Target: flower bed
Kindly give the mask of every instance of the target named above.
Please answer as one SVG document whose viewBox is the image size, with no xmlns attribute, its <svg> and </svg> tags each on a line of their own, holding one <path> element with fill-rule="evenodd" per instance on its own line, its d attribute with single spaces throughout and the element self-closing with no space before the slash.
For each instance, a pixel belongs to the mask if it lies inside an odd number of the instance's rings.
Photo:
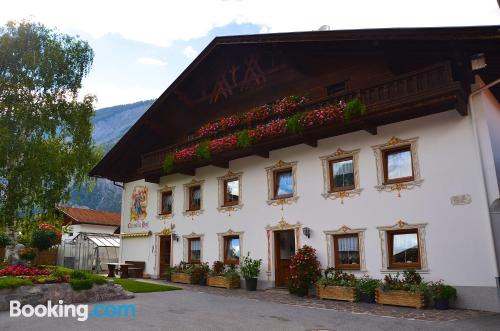
<svg viewBox="0 0 500 331">
<path fill-rule="evenodd" d="M 379 304 L 384 304 L 402 306 L 413 307 L 419 309 L 425 307 L 425 297 L 428 290 L 428 286 L 417 272 L 413 270 L 408 270 L 403 273 L 402 278 L 398 272 L 394 277 L 391 274 L 385 275 L 384 282 L 376 292 L 376 302 Z"/>
<path fill-rule="evenodd" d="M 184 273 L 179 273 L 173 272 L 171 278 L 172 282 L 179 283 L 190 284 L 192 283 L 191 276 L 191 275 Z"/>
<path fill-rule="evenodd" d="M 355 302 L 358 298 L 358 292 L 357 288 L 358 282 L 356 278 L 353 274 L 346 273 L 339 270 L 329 269 L 325 269 L 325 276 L 320 279 L 317 284 L 317 296 L 321 299 L 330 299 Z"/>
<path fill-rule="evenodd" d="M 192 279 L 191 274 L 194 268 L 194 266 L 188 263 L 182 261 L 177 265 L 174 266 L 171 275 L 171 281 L 174 282 L 179 283 L 190 284 L 192 283 Z"/>
<path fill-rule="evenodd" d="M 9 265 L 4 268 L 0 270 L 0 276 L 38 276 L 43 275 L 47 276 L 51 274 L 51 273 L 48 269 L 42 268 L 32 267 L 19 265 L 15 266 Z"/>
<path fill-rule="evenodd" d="M 207 284 L 208 286 L 228 288 L 240 288 L 240 276 L 235 265 L 226 266 L 223 262 L 219 261 L 215 261 L 212 268 L 209 273 L 207 280 Z"/>
<path fill-rule="evenodd" d="M 229 279 L 224 276 L 208 276 L 207 280 L 207 284 L 208 286 L 225 288 L 240 288 L 240 279 L 238 278 L 233 278 Z"/>
<path fill-rule="evenodd" d="M 377 289 L 375 293 L 376 293 L 376 302 L 379 304 L 395 305 L 400 306 L 413 307 L 419 309 L 425 307 L 425 297 L 423 293 L 416 292 L 412 292 L 400 290 L 387 290 Z"/>
</svg>

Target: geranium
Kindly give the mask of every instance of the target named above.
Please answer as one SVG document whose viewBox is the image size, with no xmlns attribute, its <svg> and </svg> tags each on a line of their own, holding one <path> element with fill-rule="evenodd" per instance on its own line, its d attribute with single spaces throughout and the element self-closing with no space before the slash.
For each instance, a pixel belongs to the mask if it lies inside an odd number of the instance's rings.
<svg viewBox="0 0 500 331">
<path fill-rule="evenodd" d="M 312 111 L 306 112 L 301 118 L 300 123 L 305 127 L 309 127 L 317 125 L 322 125 L 330 122 L 343 120 L 343 112 L 344 104 L 340 103 L 335 105 L 331 104 L 324 105 L 317 109 Z"/>
<path fill-rule="evenodd" d="M 256 129 L 248 130 L 248 134 L 252 142 L 257 142 L 263 139 L 282 135 L 286 133 L 286 123 L 287 123 L 285 119 L 276 119 L 265 124 L 259 125 L 254 128 Z"/>
<path fill-rule="evenodd" d="M 315 249 L 306 245 L 301 248 L 298 251 L 291 259 L 290 266 L 290 277 L 288 282 L 288 286 L 290 293 L 306 293 L 310 286 L 317 282 L 321 274 L 320 264 L 317 258 Z"/>
<path fill-rule="evenodd" d="M 218 153 L 236 148 L 237 147 L 238 139 L 236 135 L 237 134 L 230 134 L 230 135 L 222 137 L 222 138 L 215 139 L 209 142 L 209 150 L 213 153 Z"/>
<path fill-rule="evenodd" d="M 181 162 L 184 161 L 188 161 L 194 159 L 196 155 L 197 147 L 198 149 L 198 144 L 195 145 L 190 147 L 188 147 L 184 148 L 175 152 L 174 157 L 175 161 Z"/>
<path fill-rule="evenodd" d="M 19 265 L 15 266 L 9 265 L 4 268 L 0 270 L 0 276 L 28 276 L 49 275 L 50 271 L 47 269 L 39 268 L 35 267 L 31 267 Z"/>
<path fill-rule="evenodd" d="M 53 246 L 59 243 L 61 239 L 62 232 L 53 225 L 44 223 L 38 225 L 38 227 L 33 233 L 31 243 L 32 246 L 38 248 L 39 251 L 43 251 L 48 249 Z"/>
<path fill-rule="evenodd" d="M 305 97 L 293 96 L 289 96 L 281 99 L 275 102 L 273 106 L 273 112 L 280 115 L 284 116 L 288 116 L 299 110 L 303 104 L 304 104 L 308 101 Z"/>
</svg>

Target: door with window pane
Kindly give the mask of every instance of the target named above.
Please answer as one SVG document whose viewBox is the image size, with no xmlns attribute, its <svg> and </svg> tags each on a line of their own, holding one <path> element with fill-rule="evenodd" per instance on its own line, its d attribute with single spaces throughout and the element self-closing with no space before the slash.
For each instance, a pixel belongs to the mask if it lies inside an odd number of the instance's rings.
<svg viewBox="0 0 500 331">
<path fill-rule="evenodd" d="M 275 257 L 275 287 L 286 287 L 288 282 L 289 276 L 289 272 L 290 262 L 293 255 L 295 255 L 295 241 L 294 230 L 287 230 L 283 231 L 274 231 Z"/>
<path fill-rule="evenodd" d="M 171 253 L 171 236 L 160 236 L 160 241 L 159 250 L 160 252 L 159 257 L 160 277 L 164 277 L 162 276 L 167 272 L 169 265 L 170 267 Z"/>
</svg>

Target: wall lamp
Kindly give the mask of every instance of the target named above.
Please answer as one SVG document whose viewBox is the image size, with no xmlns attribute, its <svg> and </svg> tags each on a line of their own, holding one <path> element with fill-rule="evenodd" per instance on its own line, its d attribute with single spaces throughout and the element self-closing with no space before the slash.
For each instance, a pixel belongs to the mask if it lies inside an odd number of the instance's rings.
<svg viewBox="0 0 500 331">
<path fill-rule="evenodd" d="M 302 230 L 304 235 L 308 238 L 310 238 L 311 234 L 311 229 L 308 227 L 304 227 Z"/>
</svg>

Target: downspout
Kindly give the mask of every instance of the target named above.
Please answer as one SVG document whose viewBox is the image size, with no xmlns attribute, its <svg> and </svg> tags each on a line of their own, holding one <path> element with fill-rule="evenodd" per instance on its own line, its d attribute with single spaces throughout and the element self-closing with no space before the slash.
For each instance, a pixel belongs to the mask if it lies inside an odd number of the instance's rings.
<svg viewBox="0 0 500 331">
<path fill-rule="evenodd" d="M 469 107 L 471 108 L 470 114 L 471 114 L 472 127 L 474 136 L 474 141 L 480 163 L 480 171 L 483 182 L 484 191 L 486 198 L 486 203 L 488 212 L 489 222 L 489 227 L 493 244 L 493 249 L 495 268 L 496 272 L 495 281 L 496 279 L 497 293 L 498 297 L 500 297 L 500 275 L 499 264 L 497 252 L 497 244 L 500 245 L 500 243 L 495 243 L 495 237 L 493 227 L 493 220 L 490 212 L 490 208 L 488 198 L 487 185 L 483 166 L 483 162 L 480 145 L 478 131 L 476 124 L 476 121 L 474 113 L 472 109 L 472 97 L 500 83 L 500 77 L 494 81 L 470 93 L 468 100 Z"/>
</svg>

